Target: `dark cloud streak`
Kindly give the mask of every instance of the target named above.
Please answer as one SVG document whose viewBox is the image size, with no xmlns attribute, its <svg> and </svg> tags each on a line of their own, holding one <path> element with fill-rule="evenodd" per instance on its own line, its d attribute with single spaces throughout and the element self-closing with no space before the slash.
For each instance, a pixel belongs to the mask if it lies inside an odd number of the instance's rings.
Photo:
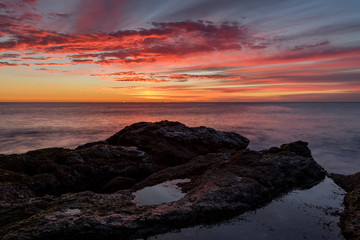
<svg viewBox="0 0 360 240">
<path fill-rule="evenodd" d="M 165 23 L 152 23 L 153 27 L 148 29 L 117 31 L 113 33 L 83 34 L 63 34 L 40 30 L 36 30 L 31 28 L 20 31 L 10 29 L 7 33 L 11 36 L 12 40 L 0 42 L 0 49 L 15 50 L 13 51 L 26 49 L 41 53 L 69 53 L 69 57 L 75 59 L 74 62 L 89 62 L 90 59 L 100 64 L 125 63 L 123 64 L 154 62 L 160 57 L 172 56 L 177 57 L 183 57 L 187 55 L 201 53 L 230 50 L 239 50 L 246 46 L 252 47 L 255 41 L 248 33 L 248 28 L 235 22 L 225 22 L 219 25 L 206 21 L 183 21 L 185 22 Z M 83 58 L 87 59 L 86 61 L 78 60 Z"/>
</svg>

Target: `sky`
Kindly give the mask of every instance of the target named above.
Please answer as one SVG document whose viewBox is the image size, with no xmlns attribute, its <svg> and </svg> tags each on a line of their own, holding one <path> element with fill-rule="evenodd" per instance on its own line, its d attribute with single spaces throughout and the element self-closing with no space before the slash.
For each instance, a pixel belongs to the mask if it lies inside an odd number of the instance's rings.
<svg viewBox="0 0 360 240">
<path fill-rule="evenodd" d="M 328 102 L 360 101 L 360 0 L 354 0 L 145 0 L 0 0 L 0 102 Z"/>
</svg>

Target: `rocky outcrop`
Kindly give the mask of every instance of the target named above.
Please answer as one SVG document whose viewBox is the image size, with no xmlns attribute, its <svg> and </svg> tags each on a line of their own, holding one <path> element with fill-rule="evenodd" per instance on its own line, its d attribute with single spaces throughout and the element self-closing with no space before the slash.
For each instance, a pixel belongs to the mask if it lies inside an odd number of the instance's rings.
<svg viewBox="0 0 360 240">
<path fill-rule="evenodd" d="M 344 210 L 340 216 L 340 226 L 343 234 L 347 239 L 352 240 L 356 240 L 360 239 L 360 172 L 355 174 L 347 176 L 342 175 L 338 174 L 330 174 L 330 177 L 342 188 L 347 191 L 343 202 L 344 206 Z"/>
<path fill-rule="evenodd" d="M 172 166 L 183 163 L 196 156 L 201 154 L 205 154 L 211 152 L 221 152 L 232 149 L 237 150 L 245 149 L 249 143 L 248 139 L 234 132 L 225 132 L 217 131 L 211 128 L 203 127 L 194 127 L 190 128 L 181 123 L 177 122 L 162 121 L 156 123 L 140 122 L 127 127 L 117 133 L 106 140 L 107 144 L 123 146 L 135 146 L 151 155 L 152 161 L 164 166 Z"/>
<path fill-rule="evenodd" d="M 141 238 L 181 227 L 223 219 L 266 204 L 274 198 L 295 188 L 304 188 L 312 186 L 324 178 L 326 172 L 313 159 L 306 143 L 300 141 L 288 144 L 284 147 L 271 149 L 258 152 L 246 149 L 249 140 L 235 133 L 220 132 L 206 127 L 189 128 L 180 123 L 164 121 L 156 123 L 137 123 L 125 128 L 105 141 L 86 144 L 74 150 L 58 148 L 39 150 L 17 155 L 0 155 L 0 236 L 4 239 L 132 239 Z M 177 183 L 186 195 L 177 201 L 153 205 L 140 206 L 135 203 L 133 193 L 142 188 L 172 180 L 185 178 L 191 180 Z"/>
</svg>

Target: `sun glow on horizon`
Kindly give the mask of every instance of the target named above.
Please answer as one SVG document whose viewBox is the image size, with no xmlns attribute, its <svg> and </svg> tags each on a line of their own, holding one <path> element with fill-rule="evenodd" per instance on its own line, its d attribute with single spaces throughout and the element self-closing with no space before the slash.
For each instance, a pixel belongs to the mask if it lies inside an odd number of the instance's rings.
<svg viewBox="0 0 360 240">
<path fill-rule="evenodd" d="M 276 7 L 268 1 L 263 1 L 256 7 L 250 4 L 250 0 L 242 1 L 228 1 L 207 5 L 207 0 L 180 3 L 154 0 L 161 8 L 153 8 L 144 0 L 123 1 L 109 0 L 82 0 L 57 2 L 41 0 L 3 0 L 0 4 L 0 15 L 2 22 L 0 29 L 0 102 L 18 101 L 75 102 L 137 102 L 158 101 L 181 102 L 212 102 L 321 101 L 360 101 L 360 33 L 359 29 L 360 17 L 356 10 L 360 5 L 359 1 L 350 1 L 342 4 L 334 0 L 318 0 L 310 2 L 279 3 Z M 298 11 L 303 8 L 314 9 L 308 12 Z M 230 14 L 219 15 L 219 9 Z M 323 4 L 327 5 L 326 11 L 320 8 Z M 143 9 L 151 9 L 145 14 Z"/>
</svg>

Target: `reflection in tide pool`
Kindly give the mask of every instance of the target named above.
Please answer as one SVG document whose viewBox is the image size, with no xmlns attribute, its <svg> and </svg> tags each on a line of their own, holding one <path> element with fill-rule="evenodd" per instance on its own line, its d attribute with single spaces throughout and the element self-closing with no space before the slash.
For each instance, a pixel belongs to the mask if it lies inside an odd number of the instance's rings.
<svg viewBox="0 0 360 240">
<path fill-rule="evenodd" d="M 229 221 L 217 225 L 205 226 L 200 226 L 182 229 L 177 232 L 172 232 L 152 237 L 149 239 L 168 240 L 178 240 L 182 239 L 193 240 L 215 240 L 219 239 L 236 240 L 286 240 L 290 239 L 294 240 L 315 239 L 340 240 L 344 239 L 340 233 L 340 229 L 337 225 L 338 219 L 337 213 L 342 211 L 343 208 L 341 204 L 345 192 L 340 188 L 330 179 L 326 178 L 323 182 L 312 188 L 307 190 L 296 190 L 280 198 L 273 201 L 263 208 L 243 214 Z"/>
<path fill-rule="evenodd" d="M 171 202 L 176 201 L 184 197 L 186 194 L 182 192 L 180 188 L 176 185 L 179 183 L 183 183 L 192 181 L 189 179 L 178 179 L 174 180 L 168 181 L 155 185 L 154 186 L 146 187 L 133 193 L 134 197 L 134 202 L 138 205 L 154 205 Z"/>
</svg>

